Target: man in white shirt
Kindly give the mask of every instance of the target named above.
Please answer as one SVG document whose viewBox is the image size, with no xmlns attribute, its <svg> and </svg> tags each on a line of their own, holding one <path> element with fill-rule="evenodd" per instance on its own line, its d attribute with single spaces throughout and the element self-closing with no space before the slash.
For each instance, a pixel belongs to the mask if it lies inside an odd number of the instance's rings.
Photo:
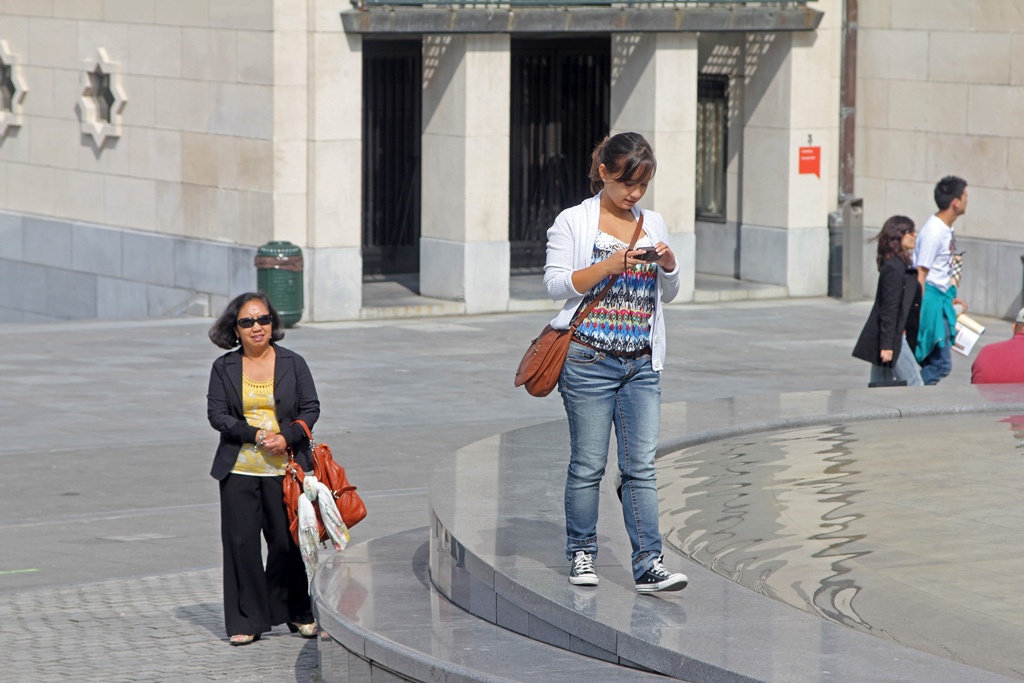
<svg viewBox="0 0 1024 683">
<path fill-rule="evenodd" d="M 966 181 L 955 176 L 947 176 L 938 182 L 934 191 L 934 197 L 939 211 L 928 219 L 918 231 L 914 254 L 914 264 L 918 269 L 918 278 L 922 291 L 921 313 L 917 347 L 915 355 L 921 366 L 921 377 L 926 385 L 934 385 L 952 370 L 951 349 L 957 314 L 953 305 L 958 302 L 966 311 L 966 305 L 957 296 L 958 277 L 954 277 L 954 265 L 957 258 L 953 222 L 966 211 L 968 198 Z"/>
</svg>

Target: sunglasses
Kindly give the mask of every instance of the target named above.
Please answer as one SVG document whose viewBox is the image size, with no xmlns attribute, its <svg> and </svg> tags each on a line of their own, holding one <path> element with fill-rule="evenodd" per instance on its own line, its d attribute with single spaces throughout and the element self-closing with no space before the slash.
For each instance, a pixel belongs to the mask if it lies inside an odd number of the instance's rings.
<svg viewBox="0 0 1024 683">
<path fill-rule="evenodd" d="M 270 326 L 274 318 L 269 314 L 265 314 L 257 317 L 258 318 L 247 317 L 236 320 L 238 327 L 246 329 L 251 328 L 257 323 L 262 326 Z"/>
</svg>

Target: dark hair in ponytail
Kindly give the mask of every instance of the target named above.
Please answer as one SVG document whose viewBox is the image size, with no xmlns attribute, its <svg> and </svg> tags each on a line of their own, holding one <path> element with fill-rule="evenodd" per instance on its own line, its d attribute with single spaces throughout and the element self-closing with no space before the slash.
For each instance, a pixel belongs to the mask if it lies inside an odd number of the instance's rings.
<svg viewBox="0 0 1024 683">
<path fill-rule="evenodd" d="M 650 180 L 655 174 L 657 163 L 652 148 L 643 136 L 634 132 L 626 132 L 605 138 L 592 152 L 592 165 L 590 171 L 591 190 L 595 195 L 604 187 L 599 171 L 599 166 L 603 163 L 610 178 L 617 180 L 634 181 Z"/>
</svg>

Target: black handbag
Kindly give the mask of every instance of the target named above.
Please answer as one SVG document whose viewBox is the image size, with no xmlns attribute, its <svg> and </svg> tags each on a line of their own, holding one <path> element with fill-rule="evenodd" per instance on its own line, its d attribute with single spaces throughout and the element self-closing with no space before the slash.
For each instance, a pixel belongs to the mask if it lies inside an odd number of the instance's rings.
<svg viewBox="0 0 1024 683">
<path fill-rule="evenodd" d="M 869 382 L 868 387 L 870 388 L 907 386 L 907 380 L 897 380 L 891 361 L 881 366 L 889 370 L 884 379 L 878 382 Z"/>
</svg>

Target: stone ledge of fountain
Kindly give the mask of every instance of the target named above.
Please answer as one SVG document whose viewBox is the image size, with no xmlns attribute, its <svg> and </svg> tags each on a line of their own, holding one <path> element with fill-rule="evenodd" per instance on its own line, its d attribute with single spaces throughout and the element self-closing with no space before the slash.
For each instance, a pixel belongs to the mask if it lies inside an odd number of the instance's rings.
<svg viewBox="0 0 1024 683">
<path fill-rule="evenodd" d="M 681 593 L 652 596 L 635 594 L 628 568 L 629 546 L 613 491 L 603 490 L 597 567 L 602 582 L 596 589 L 569 586 L 563 550 L 562 488 L 568 443 L 564 419 L 501 434 L 469 445 L 442 461 L 434 472 L 430 488 L 430 577 L 441 593 L 476 616 L 559 647 L 624 664 L 637 664 L 671 677 L 711 682 L 806 681 L 809 675 L 826 675 L 833 680 L 925 680 L 935 683 L 1008 681 L 1012 679 L 919 651 L 841 626 L 760 595 L 682 557 L 670 556 L 666 561 L 690 575 L 691 586 Z M 1024 385 L 996 387 L 963 386 L 822 391 L 671 404 L 663 406 L 661 454 L 728 436 L 830 423 L 947 414 L 1024 411 Z"/>
</svg>

